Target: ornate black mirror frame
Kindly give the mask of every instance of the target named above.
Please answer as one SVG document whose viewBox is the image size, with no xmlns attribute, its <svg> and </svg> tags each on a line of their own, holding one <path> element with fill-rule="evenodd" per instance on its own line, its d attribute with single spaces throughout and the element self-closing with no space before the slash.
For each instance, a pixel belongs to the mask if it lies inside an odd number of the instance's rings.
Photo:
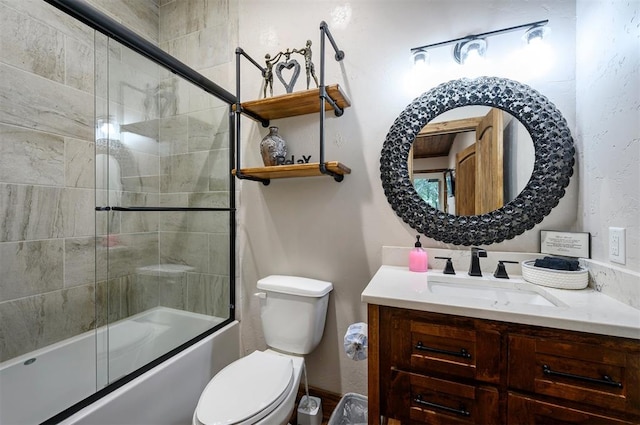
<svg viewBox="0 0 640 425">
<path fill-rule="evenodd" d="M 571 134 L 566 121 L 557 108 L 546 97 L 527 85 L 512 80 L 495 77 L 481 77 L 473 80 L 467 79 L 454 80 L 440 85 L 424 93 L 413 101 L 395 120 L 388 133 L 382 148 L 380 169 L 383 188 L 388 201 L 398 216 L 418 232 L 442 242 L 460 245 L 484 245 L 514 238 L 542 221 L 559 202 L 564 195 L 573 171 L 575 151 Z M 469 216 L 456 216 L 435 209 L 422 200 L 411 182 L 408 167 L 408 158 L 411 146 L 420 130 L 435 117 L 451 109 L 471 105 L 485 105 L 502 109 L 517 118 L 529 132 L 534 143 L 535 155 L 533 172 L 527 184 L 517 197 L 500 208 L 486 214 Z"/>
</svg>

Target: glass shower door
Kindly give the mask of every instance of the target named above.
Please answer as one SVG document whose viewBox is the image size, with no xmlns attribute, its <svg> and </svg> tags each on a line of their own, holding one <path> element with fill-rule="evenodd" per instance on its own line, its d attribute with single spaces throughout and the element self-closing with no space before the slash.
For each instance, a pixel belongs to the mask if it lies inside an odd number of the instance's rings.
<svg viewBox="0 0 640 425">
<path fill-rule="evenodd" d="M 96 67 L 96 139 L 97 315 L 100 328 L 98 339 L 98 383 L 106 385 L 150 363 L 229 318 L 231 313 L 232 260 L 232 182 L 230 174 L 229 108 L 227 104 L 118 43 L 105 38 L 105 47 Z"/>
</svg>

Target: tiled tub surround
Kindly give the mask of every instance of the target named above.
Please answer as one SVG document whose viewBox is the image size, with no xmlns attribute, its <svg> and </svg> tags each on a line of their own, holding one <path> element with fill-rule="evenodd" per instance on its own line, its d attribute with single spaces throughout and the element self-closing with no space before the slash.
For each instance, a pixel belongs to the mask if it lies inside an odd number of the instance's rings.
<svg viewBox="0 0 640 425">
<path fill-rule="evenodd" d="M 471 255 L 468 250 L 427 249 L 430 269 L 427 274 L 409 272 L 407 267 L 410 248 L 398 247 L 383 247 L 383 265 L 363 293 L 363 302 L 469 316 L 474 317 L 553 327 L 634 338 L 640 338 L 640 277 L 637 273 L 620 269 L 591 260 L 580 260 L 589 271 L 589 287 L 582 290 L 570 290 L 539 287 L 563 303 L 560 307 L 549 307 L 527 306 L 516 308 L 505 306 L 494 306 L 488 310 L 482 303 L 471 300 L 460 305 L 457 300 L 449 305 L 438 297 L 430 298 L 428 291 L 417 294 L 415 290 L 407 287 L 409 281 L 427 283 L 429 279 L 437 279 L 441 276 L 445 261 L 433 258 L 437 256 L 451 257 L 457 274 L 463 278 L 468 278 L 467 274 Z M 488 257 L 479 259 L 484 278 L 488 285 L 492 279 L 501 284 L 505 280 L 492 278 L 498 260 L 522 261 L 542 257 L 541 253 L 524 253 L 487 251 Z M 511 282 L 522 282 L 520 264 L 505 264 Z"/>
<path fill-rule="evenodd" d="M 0 162 L 0 262 L 0 362 L 89 330 L 96 326 L 96 301 L 101 302 L 95 283 L 95 262 L 94 125 L 94 34 L 88 27 L 38 1 L 2 0 L 0 4 L 0 36 L 2 43 L 0 54 Z"/>
<path fill-rule="evenodd" d="M 123 192 L 119 195 L 95 188 L 96 150 L 94 139 L 94 117 L 107 113 L 132 120 L 146 119 L 143 98 L 136 89 L 122 90 L 123 82 L 144 89 L 147 84 L 170 83 L 174 78 L 103 36 L 38 0 L 0 0 L 0 100 L 0 215 L 0 323 L 0 362 L 157 306 L 166 306 L 205 314 L 228 315 L 229 273 L 229 213 L 153 213 L 95 212 L 95 205 L 114 205 L 153 206 L 226 207 L 228 203 L 228 121 L 226 109 L 218 100 L 177 79 L 178 98 L 174 115 L 164 115 L 155 120 L 155 138 L 126 133 L 121 134 L 127 161 L 120 161 Z M 138 22 L 125 23 L 153 42 L 158 42 L 158 21 L 168 9 L 153 2 L 92 2 L 104 11 L 117 13 L 132 7 L 145 9 L 126 14 L 125 20 L 137 16 Z M 168 280 L 165 276 L 140 274 L 138 268 L 161 263 L 185 264 L 192 268 L 177 280 Z M 116 234 L 116 245 L 106 246 L 105 235 Z M 209 4 L 226 12 L 226 0 Z M 209 59 L 217 64 L 231 60 L 219 55 Z M 202 28 L 192 28 L 194 38 Z M 173 38 L 163 35 L 165 44 Z"/>
</svg>

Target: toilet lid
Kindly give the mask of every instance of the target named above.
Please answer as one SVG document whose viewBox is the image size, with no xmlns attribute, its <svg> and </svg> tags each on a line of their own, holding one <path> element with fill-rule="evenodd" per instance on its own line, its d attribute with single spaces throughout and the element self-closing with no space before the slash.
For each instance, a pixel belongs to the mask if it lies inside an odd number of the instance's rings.
<svg viewBox="0 0 640 425">
<path fill-rule="evenodd" d="M 208 384 L 201 396 L 196 411 L 196 415 L 199 422 L 206 425 L 212 425 L 252 423 L 264 417 L 270 413 L 284 400 L 292 386 L 293 378 L 293 367 L 291 359 L 277 355 L 256 351 L 230 364 L 217 374 Z"/>
</svg>

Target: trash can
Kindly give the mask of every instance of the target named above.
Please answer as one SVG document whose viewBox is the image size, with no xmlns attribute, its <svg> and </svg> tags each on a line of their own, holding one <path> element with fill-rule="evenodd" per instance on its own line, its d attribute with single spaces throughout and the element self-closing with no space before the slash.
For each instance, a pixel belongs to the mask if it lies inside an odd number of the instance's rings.
<svg viewBox="0 0 640 425">
<path fill-rule="evenodd" d="M 342 398 L 332 413 L 328 422 L 328 425 L 366 425 L 368 422 L 368 401 L 366 396 L 354 393 L 347 393 Z"/>
</svg>

